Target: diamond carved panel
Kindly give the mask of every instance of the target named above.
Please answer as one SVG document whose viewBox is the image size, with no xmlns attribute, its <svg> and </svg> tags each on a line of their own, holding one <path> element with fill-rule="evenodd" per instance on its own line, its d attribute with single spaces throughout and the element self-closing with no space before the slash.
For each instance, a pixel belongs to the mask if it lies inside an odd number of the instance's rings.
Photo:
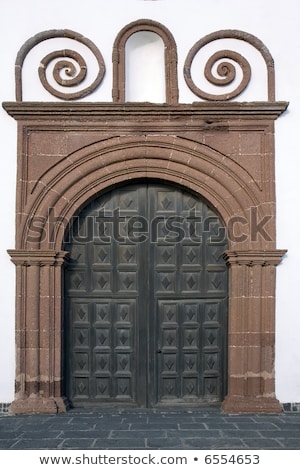
<svg viewBox="0 0 300 470">
<path fill-rule="evenodd" d="M 110 329 L 108 328 L 96 328 L 95 331 L 95 347 L 99 347 L 101 348 L 106 347 L 110 347 Z"/>
<path fill-rule="evenodd" d="M 129 348 L 131 345 L 131 329 L 127 328 L 126 329 L 122 328 L 118 328 L 116 331 L 116 347 L 123 348 Z"/>
<path fill-rule="evenodd" d="M 103 371 L 105 371 L 109 372 L 111 368 L 111 357 L 109 353 L 105 354 L 101 353 L 95 353 L 95 370 L 96 374 L 98 372 L 103 373 Z"/>
<path fill-rule="evenodd" d="M 183 392 L 184 396 L 192 397 L 197 397 L 198 393 L 198 379 L 196 378 L 190 378 L 184 377 L 183 382 Z"/>
<path fill-rule="evenodd" d="M 176 398 L 177 394 L 177 383 L 175 378 L 163 378 L 162 383 L 162 399 L 169 398 Z"/>
<path fill-rule="evenodd" d="M 101 265 L 110 264 L 111 262 L 111 250 L 110 246 L 100 245 L 95 245 L 94 248 L 94 265 Z"/>
<path fill-rule="evenodd" d="M 88 305 L 87 303 L 83 303 L 79 302 L 81 303 L 74 303 L 73 306 L 73 319 L 74 323 L 87 323 L 89 322 L 88 309 Z"/>
<path fill-rule="evenodd" d="M 89 329 L 87 328 L 74 328 L 74 342 L 76 348 L 76 346 L 83 347 L 83 346 L 88 347 L 89 345 Z"/>
<path fill-rule="evenodd" d="M 177 322 L 177 304 L 173 303 L 165 303 L 161 304 L 162 313 L 163 317 L 162 316 L 163 320 L 164 323 L 169 322 Z"/>
<path fill-rule="evenodd" d="M 99 324 L 109 323 L 111 320 L 111 305 L 108 303 L 95 303 L 95 308 L 96 312 L 95 319 L 95 323 L 101 323 Z"/>
<path fill-rule="evenodd" d="M 132 291 L 136 291 L 137 289 L 137 285 L 136 272 L 130 272 L 124 271 L 126 272 L 119 272 L 118 275 L 118 287 L 119 291 L 127 291 L 125 292 Z"/>
<path fill-rule="evenodd" d="M 117 371 L 126 372 L 124 371 L 129 371 L 131 370 L 130 363 L 130 359 L 131 355 L 122 353 L 123 354 L 117 354 Z"/>
<path fill-rule="evenodd" d="M 117 396 L 120 397 L 130 397 L 132 396 L 131 383 L 131 379 L 129 378 L 117 378 Z"/>
<path fill-rule="evenodd" d="M 119 206 L 120 210 L 125 212 L 134 211 L 136 212 L 138 209 L 138 201 L 136 196 L 136 191 L 132 190 L 133 191 L 127 190 L 120 190 L 119 195 L 119 203 L 118 208 Z"/>
<path fill-rule="evenodd" d="M 177 368 L 176 363 L 177 359 L 177 355 L 175 354 L 164 354 L 163 357 L 163 371 L 166 372 L 172 372 L 176 371 Z"/>
<path fill-rule="evenodd" d="M 183 285 L 182 286 L 182 292 L 189 291 L 199 292 L 201 289 L 201 280 L 200 273 L 194 272 L 190 272 L 186 273 L 182 273 L 182 281 Z"/>
<path fill-rule="evenodd" d="M 137 247 L 134 245 L 121 245 L 118 250 L 119 256 L 119 263 L 124 264 L 136 264 L 137 259 L 136 258 Z"/>
<path fill-rule="evenodd" d="M 89 353 L 78 352 L 74 354 L 74 357 L 75 371 L 80 373 L 89 371 Z"/>
<path fill-rule="evenodd" d="M 164 245 L 160 246 L 158 245 L 156 248 L 157 251 L 156 258 L 157 265 L 171 265 L 173 268 L 175 264 L 175 247 L 173 246 Z"/>
<path fill-rule="evenodd" d="M 197 303 L 188 304 L 184 303 L 183 306 L 184 311 L 183 312 L 184 317 L 183 318 L 184 322 L 197 322 L 198 320 L 198 312 L 199 304 Z"/>
<path fill-rule="evenodd" d="M 111 379 L 109 378 L 102 377 L 100 378 L 96 378 L 96 398 L 104 399 L 106 398 L 107 399 L 111 397 Z"/>
<path fill-rule="evenodd" d="M 198 329 L 184 329 L 184 347 L 193 348 L 198 348 Z"/>
<path fill-rule="evenodd" d="M 219 366 L 219 353 L 216 353 L 212 354 L 205 354 L 205 367 L 206 371 L 214 371 L 218 370 Z"/>
<path fill-rule="evenodd" d="M 86 275 L 85 272 L 82 272 L 78 271 L 76 272 L 72 272 L 70 275 L 70 289 L 78 291 L 85 291 L 87 287 L 86 279 Z"/>
<path fill-rule="evenodd" d="M 188 353 L 184 353 L 183 366 L 183 370 L 188 373 L 198 371 L 198 355 L 197 353 L 193 354 Z"/>
<path fill-rule="evenodd" d="M 76 378 L 75 379 L 75 397 L 82 398 L 88 398 L 89 396 L 89 382 L 88 378 L 80 377 Z"/>
<path fill-rule="evenodd" d="M 162 273 L 158 273 L 158 278 L 159 284 L 158 291 L 167 292 L 175 292 L 175 273 L 164 272 Z"/>
<path fill-rule="evenodd" d="M 102 272 L 94 272 L 93 281 L 94 292 L 95 291 L 104 291 L 108 292 L 112 290 L 111 285 L 111 274 L 110 272 L 106 272 L 100 271 Z"/>
<path fill-rule="evenodd" d="M 218 346 L 218 329 L 216 328 L 213 329 L 209 328 L 205 328 L 205 342 L 206 346 L 211 347 L 215 347 L 217 344 Z"/>
<path fill-rule="evenodd" d="M 176 198 L 173 191 L 158 191 L 157 198 L 157 213 L 164 212 L 162 213 L 175 211 L 176 205 Z"/>
<path fill-rule="evenodd" d="M 77 245 L 75 244 L 68 246 L 69 250 L 69 261 L 70 265 L 72 265 L 81 266 L 86 264 L 86 248 L 84 245 L 80 244 Z"/>
</svg>

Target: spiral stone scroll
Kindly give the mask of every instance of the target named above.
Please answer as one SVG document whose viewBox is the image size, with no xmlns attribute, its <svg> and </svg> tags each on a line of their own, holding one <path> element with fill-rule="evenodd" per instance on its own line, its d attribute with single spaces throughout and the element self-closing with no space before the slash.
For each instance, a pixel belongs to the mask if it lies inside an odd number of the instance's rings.
<svg viewBox="0 0 300 470">
<path fill-rule="evenodd" d="M 224 61 L 219 63 L 217 66 L 217 71 L 219 78 L 212 74 L 212 70 L 215 63 L 222 59 L 231 59 L 241 67 L 243 75 L 239 85 L 232 92 L 219 95 L 216 96 L 211 94 L 206 93 L 200 90 L 202 97 L 211 100 L 228 100 L 237 96 L 246 88 L 249 82 L 251 74 L 251 68 L 249 62 L 242 55 L 233 51 L 223 50 L 217 52 L 207 61 L 204 72 L 206 79 L 211 83 L 218 86 L 223 86 L 231 84 L 236 77 L 236 69 L 233 63 Z"/>
<path fill-rule="evenodd" d="M 246 89 L 251 77 L 251 66 L 245 57 L 241 54 L 235 51 L 229 50 L 222 50 L 218 51 L 211 56 L 206 63 L 204 69 L 204 76 L 208 83 L 220 87 L 232 84 L 236 78 L 237 74 L 237 68 L 241 68 L 242 76 L 236 87 L 227 93 L 219 93 L 215 94 L 209 93 L 198 87 L 193 80 L 191 74 L 191 69 L 194 58 L 201 49 L 208 44 L 214 41 L 224 39 L 234 39 L 247 42 L 260 52 L 266 63 L 268 79 L 268 100 L 275 101 L 274 68 L 273 60 L 270 53 L 259 39 L 252 35 L 236 30 L 225 30 L 213 33 L 206 36 L 197 42 L 190 51 L 186 59 L 184 67 L 184 77 L 187 84 L 193 93 L 197 96 L 205 100 L 214 101 L 224 101 L 229 100 L 238 96 Z M 213 72 L 215 65 L 217 69 Z"/>
<path fill-rule="evenodd" d="M 69 89 L 84 83 L 87 75 L 87 65 L 84 59 L 80 53 L 74 50 L 66 49 L 51 52 L 41 60 L 38 70 L 40 80 L 45 89 L 54 96 L 64 100 L 75 100 L 86 96 L 93 92 L 100 84 L 105 74 L 105 65 L 101 54 L 99 50 L 93 42 L 78 33 L 68 30 L 50 30 L 38 34 L 26 42 L 20 50 L 15 64 L 16 82 L 16 101 L 22 101 L 22 67 L 25 59 L 30 50 L 38 44 L 49 39 L 58 38 L 67 38 L 79 42 L 88 48 L 96 59 L 98 67 L 96 76 L 93 82 L 82 89 L 72 92 L 63 92 L 60 87 L 65 87 Z M 53 84 L 48 80 L 47 69 L 51 64 L 52 68 L 52 74 Z M 57 84 L 59 88 L 55 88 L 54 84 Z"/>
</svg>

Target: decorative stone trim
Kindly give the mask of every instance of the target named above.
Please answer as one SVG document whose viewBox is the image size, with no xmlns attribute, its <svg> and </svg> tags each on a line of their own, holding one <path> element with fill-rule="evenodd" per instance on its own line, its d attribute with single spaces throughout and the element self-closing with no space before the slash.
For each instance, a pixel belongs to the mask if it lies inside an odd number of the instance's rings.
<svg viewBox="0 0 300 470">
<path fill-rule="evenodd" d="M 81 90 L 74 92 L 63 92 L 53 87 L 47 79 L 46 70 L 51 61 L 60 59 L 55 65 L 53 71 L 53 79 L 56 84 L 65 87 L 72 87 L 81 83 L 85 79 L 87 71 L 87 66 L 83 57 L 75 51 L 67 49 L 52 52 L 45 57 L 41 59 L 38 71 L 41 82 L 45 89 L 52 95 L 65 100 L 73 100 L 81 98 L 90 94 L 97 88 L 102 81 L 105 73 L 105 65 L 100 51 L 92 41 L 78 33 L 67 29 L 61 30 L 52 30 L 41 32 L 26 41 L 18 53 L 15 65 L 16 97 L 16 101 L 22 101 L 23 96 L 22 81 L 22 68 L 26 57 L 31 50 L 40 43 L 53 38 L 67 38 L 78 42 L 86 46 L 93 54 L 96 59 L 98 66 L 98 72 L 93 82 L 88 86 Z M 62 69 L 66 70 L 67 79 L 61 80 L 60 73 Z M 71 59 L 75 60 L 79 67 L 79 72 L 77 72 Z"/>
<path fill-rule="evenodd" d="M 67 261 L 68 257 L 68 252 L 60 251 L 62 252 L 56 252 L 44 250 L 33 251 L 23 250 L 6 250 L 11 257 L 12 262 L 17 266 L 27 266 L 27 267 L 36 265 L 41 267 L 46 265 L 51 266 L 61 266 Z"/>
<path fill-rule="evenodd" d="M 220 125 L 229 120 L 242 119 L 247 122 L 255 120 L 258 126 L 260 121 L 269 120 L 276 120 L 287 108 L 289 103 L 284 101 L 279 102 L 201 102 L 190 104 L 181 104 L 177 106 L 173 106 L 166 104 L 155 104 L 133 103 L 118 104 L 75 102 L 71 105 L 67 103 L 21 102 L 6 102 L 2 103 L 3 108 L 18 121 L 29 121 L 38 119 L 42 121 L 49 121 L 50 116 L 60 121 L 69 121 L 72 117 L 75 126 L 78 121 L 87 120 L 91 122 L 97 121 L 98 126 L 104 126 L 102 121 L 106 116 L 105 128 L 112 128 L 113 124 L 124 125 L 124 117 L 130 122 L 134 122 L 141 131 L 147 122 L 147 131 L 161 128 L 162 123 L 172 129 L 179 129 L 175 119 L 187 119 L 193 131 L 197 129 L 209 131 L 210 129 L 222 131 L 229 130 L 227 126 L 220 129 Z M 260 125 L 265 126 L 264 121 Z M 153 120 L 148 121 L 151 116 Z"/>
<path fill-rule="evenodd" d="M 222 50 L 217 52 L 210 57 L 207 62 L 204 69 L 204 75 L 208 82 L 221 87 L 232 83 L 236 76 L 236 68 L 235 64 L 239 65 L 242 71 L 242 79 L 236 88 L 232 92 L 214 94 L 208 93 L 196 86 L 191 75 L 191 69 L 193 61 L 198 52 L 206 45 L 221 39 L 234 39 L 244 41 L 251 45 L 260 52 L 266 64 L 268 85 L 268 101 L 275 101 L 275 89 L 274 66 L 273 58 L 264 44 L 256 37 L 248 33 L 237 30 L 222 30 L 207 35 L 198 41 L 190 50 L 185 62 L 184 69 L 184 77 L 187 84 L 193 93 L 202 99 L 220 101 L 229 100 L 238 96 L 244 91 L 250 81 L 251 71 L 251 67 L 247 60 L 239 53 L 229 50 Z M 218 63 L 217 71 L 218 75 L 217 77 L 212 73 L 212 69 L 215 63 Z M 218 62 L 222 59 L 230 59 L 231 62 L 222 61 Z"/>
<path fill-rule="evenodd" d="M 254 265 L 263 266 L 277 266 L 281 262 L 283 257 L 287 252 L 287 250 L 269 250 L 271 251 L 263 250 L 258 250 L 256 251 L 250 250 L 246 252 L 244 251 L 232 251 L 234 252 L 226 251 L 224 254 L 224 258 L 228 266 L 231 266 L 235 264 L 240 266 L 244 265 L 249 267 Z"/>
</svg>

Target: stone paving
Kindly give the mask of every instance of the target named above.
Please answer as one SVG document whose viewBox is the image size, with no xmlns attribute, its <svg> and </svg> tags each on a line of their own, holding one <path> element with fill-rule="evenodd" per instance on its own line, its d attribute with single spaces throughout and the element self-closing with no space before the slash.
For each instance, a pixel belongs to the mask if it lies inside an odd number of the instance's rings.
<svg viewBox="0 0 300 470">
<path fill-rule="evenodd" d="M 10 416 L 6 414 L 0 416 L 0 449 L 89 449 L 93 450 L 102 449 L 130 449 L 134 450 L 151 449 L 239 449 L 243 450 L 252 449 L 279 449 L 300 449 L 300 413 L 234 415 L 226 414 L 218 409 L 192 409 L 183 411 L 176 409 L 147 410 L 143 409 L 125 410 L 72 410 L 65 414 L 51 415 Z"/>
</svg>

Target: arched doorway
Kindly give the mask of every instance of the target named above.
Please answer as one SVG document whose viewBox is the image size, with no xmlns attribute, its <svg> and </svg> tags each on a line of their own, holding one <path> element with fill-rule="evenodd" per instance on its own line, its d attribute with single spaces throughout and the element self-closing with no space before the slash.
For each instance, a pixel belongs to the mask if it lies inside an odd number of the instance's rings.
<svg viewBox="0 0 300 470">
<path fill-rule="evenodd" d="M 64 242 L 66 230 L 77 212 L 96 196 L 118 185 L 147 178 L 167 181 L 200 195 L 220 214 L 228 233 L 228 248 L 224 254 L 229 275 L 228 290 L 228 391 L 221 404 L 225 412 L 278 412 L 282 408 L 275 396 L 274 381 L 275 309 L 275 271 L 286 251 L 277 249 L 275 225 L 273 122 L 286 107 L 285 103 L 222 103 L 201 106 L 197 104 L 169 106 L 123 104 L 110 106 L 106 104 L 74 103 L 71 110 L 68 104 L 44 103 L 38 106 L 38 112 L 43 122 L 43 129 L 36 119 L 37 106 L 26 103 L 7 103 L 6 108 L 19 122 L 19 136 L 22 141 L 18 155 L 19 175 L 18 184 L 16 248 L 8 251 L 16 268 L 16 394 L 10 409 L 11 413 L 54 413 L 67 411 L 68 405 L 65 395 L 63 359 L 66 355 L 62 340 L 64 333 L 62 302 L 62 279 L 69 256 L 68 247 Z M 147 375 L 147 389 L 158 390 Z M 145 365 L 150 368 L 150 354 L 149 350 Z M 252 153 L 254 142 L 257 149 L 256 158 Z M 46 151 L 51 158 L 42 158 Z M 202 398 L 196 398 L 195 402 L 206 401 Z M 74 113 L 74 118 L 70 119 L 70 112 Z M 213 282 L 218 285 L 217 276 Z M 134 390 L 140 390 L 140 383 Z M 176 396 L 176 400 L 185 400 Z"/>
<path fill-rule="evenodd" d="M 132 403 L 141 406 L 155 406 L 161 404 L 184 404 L 221 402 L 226 393 L 227 295 L 227 269 L 222 255 L 227 246 L 226 236 L 220 219 L 204 200 L 178 186 L 150 180 L 146 180 L 118 187 L 93 199 L 73 220 L 66 237 L 65 248 L 71 255 L 65 274 L 65 373 L 66 395 L 74 406 L 114 403 Z"/>
</svg>

